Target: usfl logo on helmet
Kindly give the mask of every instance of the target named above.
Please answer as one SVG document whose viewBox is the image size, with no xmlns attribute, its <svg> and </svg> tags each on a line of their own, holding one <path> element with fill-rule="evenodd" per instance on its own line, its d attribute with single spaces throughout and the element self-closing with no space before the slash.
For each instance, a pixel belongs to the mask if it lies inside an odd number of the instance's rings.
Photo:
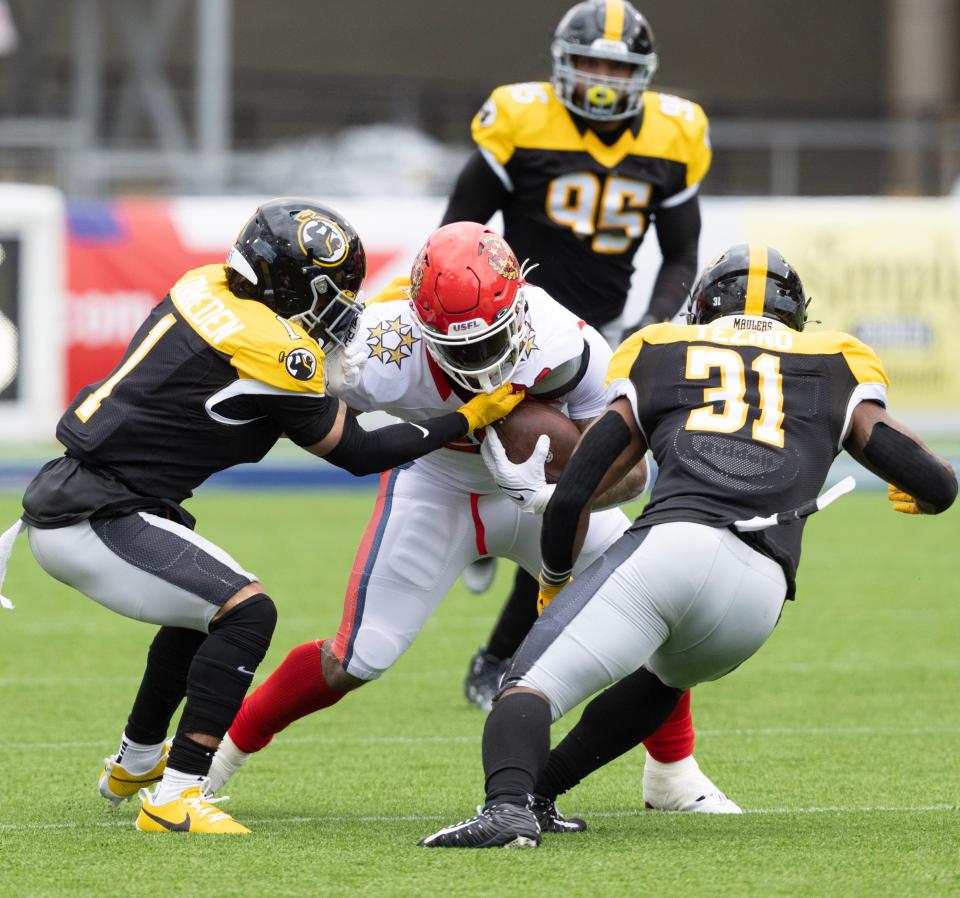
<svg viewBox="0 0 960 898">
<path fill-rule="evenodd" d="M 486 255 L 488 263 L 495 272 L 508 280 L 517 280 L 519 276 L 519 266 L 516 258 L 511 249 L 502 238 L 495 234 L 489 232 L 482 235 L 481 239 Z"/>
<path fill-rule="evenodd" d="M 300 250 L 315 263 L 323 267 L 332 267 L 341 263 L 346 256 L 349 248 L 348 240 L 342 229 L 333 221 L 318 214 L 311 210 L 303 210 L 294 218 L 299 224 L 297 231 L 297 239 Z"/>
</svg>

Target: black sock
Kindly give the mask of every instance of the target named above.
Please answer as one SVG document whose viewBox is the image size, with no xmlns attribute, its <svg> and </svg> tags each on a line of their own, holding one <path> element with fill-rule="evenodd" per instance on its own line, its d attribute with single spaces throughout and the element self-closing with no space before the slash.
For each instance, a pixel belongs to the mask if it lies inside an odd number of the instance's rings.
<svg viewBox="0 0 960 898">
<path fill-rule="evenodd" d="M 482 744 L 483 763 L 486 780 L 486 805 L 504 802 L 523 805 L 532 791 L 539 772 L 546 762 L 549 752 L 549 735 L 551 720 L 550 708 L 545 700 L 529 693 L 511 693 L 495 703 L 485 725 Z"/>
<path fill-rule="evenodd" d="M 504 659 L 512 657 L 537 619 L 537 598 L 539 590 L 537 580 L 532 577 L 522 568 L 518 568 L 515 576 L 513 588 L 504 606 L 488 641 L 487 651 L 499 659 Z"/>
<path fill-rule="evenodd" d="M 573 787 L 589 774 L 638 745 L 661 726 L 673 710 L 684 691 L 667 686 L 644 667 L 599 694 L 587 705 L 579 722 L 552 751 L 535 784 L 535 795 L 552 799 Z"/>
<path fill-rule="evenodd" d="M 208 636 L 203 632 L 184 628 L 162 627 L 156 635 L 149 648 L 146 668 L 125 729 L 125 734 L 130 740 L 147 745 L 160 743 L 166 738 L 171 718 L 185 695 L 188 670 L 197 650 Z"/>
<path fill-rule="evenodd" d="M 221 739 L 235 716 L 251 683 L 253 674 L 268 649 L 276 621 L 276 608 L 268 596 L 260 594 L 241 602 L 210 627 L 210 632 L 197 651 L 188 672 L 186 691 L 187 699 L 167 765 L 176 770 L 203 775 L 208 772 L 213 753 L 186 736 L 190 734 L 206 735 Z M 198 749 L 203 749 L 209 756 L 202 760 Z"/>
</svg>

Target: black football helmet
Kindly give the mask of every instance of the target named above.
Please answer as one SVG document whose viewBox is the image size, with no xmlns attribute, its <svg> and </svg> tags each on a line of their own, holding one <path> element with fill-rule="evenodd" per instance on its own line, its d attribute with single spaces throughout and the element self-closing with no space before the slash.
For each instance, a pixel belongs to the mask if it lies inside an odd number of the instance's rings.
<svg viewBox="0 0 960 898">
<path fill-rule="evenodd" d="M 720 317 L 731 315 L 751 315 L 774 319 L 798 331 L 803 331 L 807 318 L 808 303 L 799 275 L 777 249 L 757 244 L 738 244 L 728 249 L 703 270 L 690 293 L 687 321 L 691 324 L 706 324 Z"/>
<path fill-rule="evenodd" d="M 281 198 L 262 204 L 243 227 L 227 257 L 228 287 L 238 296 L 259 300 L 282 317 L 298 323 L 326 349 L 331 343 L 342 343 L 345 335 L 362 308 L 358 298 L 366 272 L 365 252 L 359 236 L 351 224 L 337 212 L 311 199 Z"/>
<path fill-rule="evenodd" d="M 642 106 L 642 94 L 647 88 L 658 66 L 652 30 L 644 17 L 626 0 L 586 0 L 569 9 L 557 27 L 551 49 L 554 61 L 553 84 L 556 95 L 573 113 L 593 120 L 612 121 L 629 118 L 637 114 Z M 624 62 L 634 67 L 630 77 L 614 77 L 580 71 L 575 64 L 577 56 Z"/>
</svg>

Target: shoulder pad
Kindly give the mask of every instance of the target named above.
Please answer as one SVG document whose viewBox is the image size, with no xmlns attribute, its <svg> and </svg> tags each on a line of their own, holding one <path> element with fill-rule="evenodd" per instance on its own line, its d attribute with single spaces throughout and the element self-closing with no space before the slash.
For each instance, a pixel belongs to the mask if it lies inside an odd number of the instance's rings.
<svg viewBox="0 0 960 898">
<path fill-rule="evenodd" d="M 850 371 L 858 383 L 881 383 L 889 386 L 889 381 L 880 360 L 872 348 L 853 335 L 839 331 L 825 331 L 816 333 L 802 333 L 806 351 L 822 354 L 842 355 Z"/>
<path fill-rule="evenodd" d="M 170 291 L 171 300 L 186 323 L 216 351 L 225 355 L 241 377 L 256 380 L 273 387 L 298 393 L 324 394 L 323 353 L 319 345 L 299 325 L 282 318 L 259 301 L 237 298 L 227 287 L 222 265 L 212 265 L 187 272 Z"/>
<path fill-rule="evenodd" d="M 698 104 L 686 99 L 667 94 L 650 91 L 644 93 L 644 115 L 640 138 L 644 151 L 656 156 L 687 164 L 687 186 L 700 182 L 708 171 L 712 156 L 707 115 Z"/>
<path fill-rule="evenodd" d="M 649 328 L 645 328 L 633 334 L 616 349 L 607 371 L 606 386 L 618 380 L 630 378 L 630 373 L 642 349 L 644 342 L 644 336 L 647 332 L 661 326 L 656 325 Z"/>
<path fill-rule="evenodd" d="M 580 137 L 565 109 L 555 96 L 549 82 L 527 82 L 500 86 L 494 90 L 472 121 L 471 130 L 474 141 L 483 150 L 487 150 L 502 166 L 510 159 L 516 147 L 534 145 L 539 147 L 554 129 L 562 129 L 564 141 L 571 138 L 566 132 L 571 129 L 574 137 Z"/>
</svg>

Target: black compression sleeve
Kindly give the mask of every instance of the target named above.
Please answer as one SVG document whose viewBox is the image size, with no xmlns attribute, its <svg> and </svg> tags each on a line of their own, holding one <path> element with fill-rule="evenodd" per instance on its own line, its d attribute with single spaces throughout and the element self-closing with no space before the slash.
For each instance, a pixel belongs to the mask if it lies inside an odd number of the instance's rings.
<svg viewBox="0 0 960 898">
<path fill-rule="evenodd" d="M 880 473 L 893 484 L 934 509 L 937 515 L 949 508 L 955 500 L 958 492 L 957 478 L 933 456 L 908 436 L 882 422 L 876 422 L 863 449 L 863 457 Z"/>
<path fill-rule="evenodd" d="M 467 419 L 460 412 L 453 412 L 417 423 L 400 423 L 369 431 L 362 428 L 353 416 L 348 414 L 344 421 L 343 432 L 337 445 L 325 455 L 325 459 L 357 476 L 381 472 L 416 459 L 466 435 L 467 431 Z"/>
<path fill-rule="evenodd" d="M 496 211 L 502 208 L 509 196 L 509 192 L 478 150 L 471 154 L 458 177 L 440 225 L 444 225 L 458 221 L 471 221 L 486 223 Z"/>
<path fill-rule="evenodd" d="M 621 416 L 615 412 L 609 411 L 586 432 L 564 471 L 544 514 L 541 535 L 541 555 L 544 571 L 550 573 L 549 580 L 555 583 L 563 583 L 573 570 L 573 551 L 580 514 L 589 501 L 608 470 L 631 441 L 630 430 Z"/>
<path fill-rule="evenodd" d="M 654 285 L 648 310 L 645 316 L 656 322 L 671 320 L 681 308 L 696 277 L 698 261 L 698 244 L 701 227 L 701 220 L 698 197 L 694 197 L 686 202 L 674 208 L 661 209 L 656 212 L 656 232 L 663 259 Z"/>
</svg>

